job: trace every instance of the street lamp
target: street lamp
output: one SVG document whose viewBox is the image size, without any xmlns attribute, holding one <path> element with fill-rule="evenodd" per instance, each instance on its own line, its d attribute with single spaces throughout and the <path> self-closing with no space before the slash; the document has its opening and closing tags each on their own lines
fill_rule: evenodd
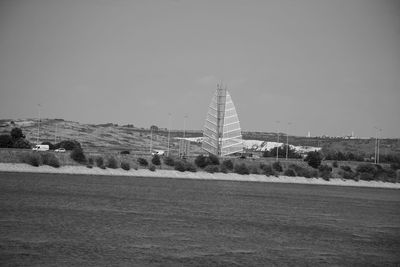
<svg viewBox="0 0 400 267">
<path fill-rule="evenodd" d="M 288 136 L 289 128 L 291 124 L 291 122 L 288 122 L 287 134 L 286 138 L 287 136 L 286 141 L 286 160 L 288 160 L 288 147 L 289 149 L 288 144 Z"/>
<path fill-rule="evenodd" d="M 170 136 L 171 120 L 171 113 L 168 113 L 169 118 L 168 129 L 168 134 L 167 149 L 167 156 L 169 156 L 170 148 Z"/>
<path fill-rule="evenodd" d="M 41 121 L 40 116 L 40 110 L 41 106 L 40 104 L 36 105 L 38 106 L 38 128 L 37 141 L 37 145 L 39 145 L 40 139 L 40 119 Z"/>
<path fill-rule="evenodd" d="M 277 139 L 276 154 L 276 161 L 278 161 L 279 156 L 279 152 L 278 148 L 279 150 L 279 144 L 278 146 L 279 142 L 279 125 L 280 121 L 276 121 L 277 125 Z"/>
<path fill-rule="evenodd" d="M 379 131 L 383 130 L 375 126 L 374 129 L 376 130 L 375 135 L 375 143 L 374 154 L 375 154 L 374 158 L 374 162 L 375 164 L 379 163 L 379 150 L 378 135 L 378 131 Z"/>
</svg>

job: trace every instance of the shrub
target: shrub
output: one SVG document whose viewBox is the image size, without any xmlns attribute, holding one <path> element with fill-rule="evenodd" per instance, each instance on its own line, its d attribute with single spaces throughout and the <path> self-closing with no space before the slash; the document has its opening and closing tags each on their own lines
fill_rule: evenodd
<svg viewBox="0 0 400 267">
<path fill-rule="evenodd" d="M 225 165 L 221 164 L 223 165 L 220 165 L 220 172 L 223 173 L 228 173 L 228 169 Z"/>
<path fill-rule="evenodd" d="M 344 171 L 345 170 L 340 170 L 339 173 L 340 176 L 345 179 L 349 180 L 353 180 L 357 181 L 359 180 L 356 173 L 352 172 Z"/>
<path fill-rule="evenodd" d="M 359 179 L 362 180 L 369 181 L 374 180 L 374 175 L 372 173 L 366 172 L 362 172 L 360 173 L 359 174 Z"/>
<path fill-rule="evenodd" d="M 156 169 L 156 167 L 152 164 L 150 164 L 148 168 L 149 170 L 154 172 Z"/>
<path fill-rule="evenodd" d="M 166 164 L 168 166 L 174 166 L 175 164 L 174 159 L 171 157 L 168 156 L 164 158 L 164 164 Z"/>
<path fill-rule="evenodd" d="M 356 171 L 359 173 L 369 173 L 373 175 L 375 174 L 376 170 L 375 166 L 372 164 L 366 163 L 368 164 L 361 164 L 356 167 Z"/>
<path fill-rule="evenodd" d="M 185 164 L 184 162 L 179 160 L 180 161 L 175 161 L 175 170 L 182 172 L 184 172 L 186 169 Z"/>
<path fill-rule="evenodd" d="M 251 169 L 249 170 L 251 174 L 259 174 L 259 171 L 257 166 L 253 165 L 249 168 Z"/>
<path fill-rule="evenodd" d="M 316 151 L 311 151 L 310 153 L 309 151 L 305 159 L 305 160 L 308 164 L 310 166 L 316 169 L 317 168 L 320 166 L 322 159 L 322 157 L 320 153 Z"/>
<path fill-rule="evenodd" d="M 323 178 L 325 180 L 329 180 L 329 179 L 331 176 L 332 168 L 326 164 L 324 165 L 320 165 L 318 169 L 319 171 L 319 176 Z"/>
<path fill-rule="evenodd" d="M 130 164 L 129 163 L 124 161 L 125 162 L 121 162 L 121 168 L 124 170 L 128 170 L 126 171 L 130 170 Z"/>
<path fill-rule="evenodd" d="M 272 166 L 273 169 L 278 172 L 282 172 L 283 170 L 281 163 L 278 161 L 277 161 L 273 163 Z"/>
<path fill-rule="evenodd" d="M 58 159 L 54 154 L 49 153 L 45 153 L 41 155 L 42 160 L 42 164 L 51 166 L 57 168 L 61 167 L 60 166 L 60 163 Z"/>
<path fill-rule="evenodd" d="M 296 176 L 296 174 L 294 170 L 292 169 L 286 169 L 284 173 L 285 176 L 289 176 L 292 177 Z"/>
<path fill-rule="evenodd" d="M 197 172 L 196 166 L 192 163 L 190 162 L 186 162 L 185 167 L 186 170 L 190 172 Z"/>
<path fill-rule="evenodd" d="M 218 157 L 212 154 L 210 154 L 208 158 L 210 164 L 214 165 L 218 165 L 220 164 L 219 159 Z"/>
<path fill-rule="evenodd" d="M 102 167 L 104 166 L 105 168 L 104 163 L 104 161 L 102 157 L 100 156 L 99 156 L 94 160 L 96 161 L 96 165 L 101 168 Z"/>
<path fill-rule="evenodd" d="M 344 165 L 339 167 L 341 168 L 341 169 L 346 172 L 352 172 L 352 170 L 350 166 Z"/>
<path fill-rule="evenodd" d="M 233 170 L 234 165 L 232 161 L 233 160 L 228 159 L 226 160 L 225 160 L 221 163 L 223 164 L 221 165 L 226 167 L 226 169 L 231 170 Z"/>
<path fill-rule="evenodd" d="M 153 164 L 157 166 L 161 165 L 161 161 L 159 156 L 160 155 L 156 154 L 152 157 L 151 163 L 152 161 L 152 165 Z"/>
<path fill-rule="evenodd" d="M 88 158 L 88 165 L 94 166 L 92 165 L 94 165 L 94 161 L 92 157 Z"/>
<path fill-rule="evenodd" d="M 248 175 L 249 174 L 249 170 L 246 164 L 244 163 L 240 163 L 242 164 L 236 164 L 234 167 L 234 172 L 238 174 L 244 175 Z"/>
<path fill-rule="evenodd" d="M 216 165 L 209 165 L 205 167 L 204 170 L 205 171 L 209 173 L 212 173 L 219 172 L 219 167 Z"/>
<path fill-rule="evenodd" d="M 22 162 L 28 164 L 32 166 L 38 167 L 41 163 L 41 158 L 39 154 L 37 153 L 26 153 L 28 154 L 24 154 L 22 158 Z"/>
<path fill-rule="evenodd" d="M 334 168 L 338 168 L 338 162 L 336 161 L 335 160 L 332 164 L 332 165 Z"/>
<path fill-rule="evenodd" d="M 318 176 L 318 172 L 316 170 L 314 171 L 310 170 L 307 168 L 302 167 L 295 164 L 291 164 L 287 167 L 291 169 L 292 169 L 296 172 L 296 176 L 298 176 L 308 178 L 316 177 Z"/>
<path fill-rule="evenodd" d="M 86 162 L 86 158 L 84 154 L 82 149 L 80 148 L 74 148 L 71 153 L 70 156 L 73 160 L 79 163 L 81 163 L 81 164 Z"/>
<path fill-rule="evenodd" d="M 198 155 L 195 159 L 194 163 L 200 168 L 203 168 L 207 166 L 207 159 L 206 157 L 202 155 Z"/>
<path fill-rule="evenodd" d="M 267 176 L 274 176 L 276 175 L 271 165 L 260 164 L 260 168 L 262 169 L 264 175 L 265 174 Z"/>
<path fill-rule="evenodd" d="M 117 169 L 118 167 L 117 161 L 114 157 L 110 157 L 108 160 L 107 165 L 107 167 L 113 169 Z"/>
<path fill-rule="evenodd" d="M 137 161 L 141 166 L 148 166 L 148 161 L 146 159 L 142 158 L 138 158 Z"/>
<path fill-rule="evenodd" d="M 87 165 L 86 166 L 86 167 L 91 169 L 92 167 L 93 169 L 93 166 L 89 164 Z"/>
</svg>

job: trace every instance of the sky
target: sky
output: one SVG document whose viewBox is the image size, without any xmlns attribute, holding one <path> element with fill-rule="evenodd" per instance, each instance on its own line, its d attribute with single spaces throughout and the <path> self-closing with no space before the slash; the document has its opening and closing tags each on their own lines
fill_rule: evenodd
<svg viewBox="0 0 400 267">
<path fill-rule="evenodd" d="M 147 128 L 153 125 L 168 128 L 201 130 L 217 83 L 225 83 L 235 103 L 243 131 L 279 131 L 304 136 L 309 132 L 314 136 L 326 135 L 335 136 L 354 134 L 363 137 L 373 137 L 377 133 L 375 127 L 382 128 L 381 137 L 400 138 L 400 0 L 263 0 L 259 1 L 211 0 L 192 1 L 120 0 L 0 0 L 0 119 L 37 118 L 40 104 L 40 117 L 59 118 L 85 123 L 106 123 L 129 124 Z"/>
</svg>

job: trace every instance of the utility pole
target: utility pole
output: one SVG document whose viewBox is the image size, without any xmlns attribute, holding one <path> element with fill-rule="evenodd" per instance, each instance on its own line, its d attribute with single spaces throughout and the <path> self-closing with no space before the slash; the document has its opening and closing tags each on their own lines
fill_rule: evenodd
<svg viewBox="0 0 400 267">
<path fill-rule="evenodd" d="M 377 164 L 379 164 L 380 156 L 380 141 L 381 133 L 382 129 L 379 129 L 379 131 L 377 143 Z"/>
<path fill-rule="evenodd" d="M 56 144 L 57 136 L 57 125 L 58 125 L 56 122 L 55 127 L 55 131 L 54 144 Z"/>
<path fill-rule="evenodd" d="M 277 125 L 277 139 L 276 154 L 276 161 L 280 160 L 279 159 L 279 125 L 280 121 L 276 121 Z"/>
</svg>

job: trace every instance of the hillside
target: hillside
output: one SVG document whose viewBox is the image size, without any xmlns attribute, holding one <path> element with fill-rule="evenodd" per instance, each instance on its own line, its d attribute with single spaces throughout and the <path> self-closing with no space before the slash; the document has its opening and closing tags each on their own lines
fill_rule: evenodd
<svg viewBox="0 0 400 267">
<path fill-rule="evenodd" d="M 151 144 L 151 134 L 150 129 L 137 128 L 131 125 L 118 125 L 110 123 L 97 125 L 91 124 L 83 124 L 71 121 L 66 121 L 62 119 L 42 119 L 40 127 L 40 142 L 48 141 L 53 143 L 71 139 L 76 140 L 81 143 L 86 152 L 118 152 L 124 150 L 134 151 L 138 153 L 149 153 Z M 302 137 L 296 136 L 289 136 L 289 144 L 297 146 L 303 146 L 322 147 L 323 151 L 329 150 L 340 151 L 344 153 L 349 152 L 370 155 L 374 154 L 375 139 L 351 139 Z M 38 134 L 37 120 L 33 119 L 6 120 L 4 119 L 0 121 L 0 134 L 9 133 L 13 127 L 17 127 L 21 128 L 27 139 L 32 143 L 36 143 Z M 168 136 L 168 131 L 165 129 L 159 129 L 152 133 L 152 149 L 167 150 Z M 400 139 L 380 139 L 380 150 L 382 155 L 387 154 L 400 154 Z M 243 139 L 248 140 L 258 140 L 271 142 L 275 142 L 277 138 L 276 133 L 256 132 L 243 131 Z M 183 137 L 183 132 L 180 130 L 171 130 L 170 135 L 170 145 L 171 153 L 177 154 L 179 145 L 177 137 Z M 192 141 L 190 152 L 193 155 L 202 153 L 201 144 Z M 203 132 L 189 130 L 185 132 L 185 137 L 201 137 Z M 286 141 L 286 134 L 280 133 L 280 141 Z"/>
</svg>

